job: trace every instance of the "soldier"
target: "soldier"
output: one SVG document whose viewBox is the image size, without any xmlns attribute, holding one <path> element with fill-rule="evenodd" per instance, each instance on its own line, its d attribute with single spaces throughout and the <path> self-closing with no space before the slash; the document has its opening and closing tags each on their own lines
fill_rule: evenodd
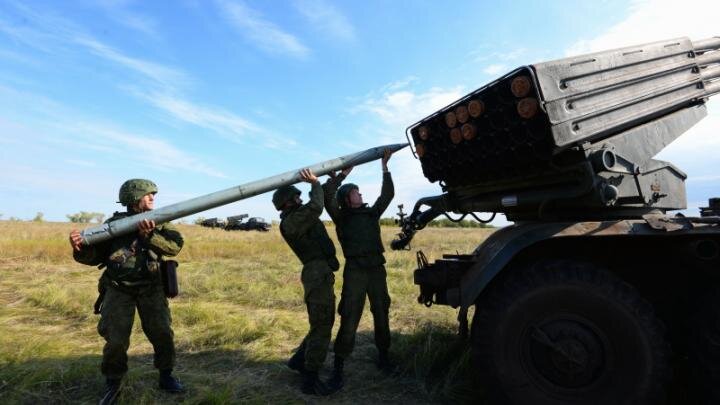
<svg viewBox="0 0 720 405">
<path fill-rule="evenodd" d="M 171 327 L 171 314 L 163 288 L 159 269 L 164 257 L 178 255 L 183 245 L 183 238 L 176 228 L 170 223 L 155 226 L 154 221 L 144 220 L 138 224 L 138 233 L 120 236 L 93 246 L 82 246 L 82 238 L 78 230 L 73 230 L 69 237 L 74 259 L 83 264 L 106 268 L 99 281 L 100 294 L 95 309 L 101 316 L 98 325 L 98 333 L 105 338 L 101 371 L 106 378 L 106 391 L 100 403 L 105 404 L 115 403 L 120 390 L 121 381 L 127 370 L 127 355 L 136 307 L 140 316 L 142 328 L 154 349 L 154 365 L 159 371 L 159 388 L 172 393 L 184 392 L 184 386 L 171 374 L 175 363 L 174 333 Z M 122 184 L 119 193 L 119 202 L 128 208 L 126 212 L 115 212 L 108 222 L 153 209 L 157 187 L 152 181 L 141 179 L 131 179 Z"/>
<path fill-rule="evenodd" d="M 338 312 L 341 317 L 341 323 L 334 345 L 334 372 L 328 383 L 332 386 L 342 386 L 344 361 L 352 352 L 355 342 L 357 328 L 368 296 L 374 323 L 375 343 L 379 353 L 377 366 L 382 370 L 391 371 L 394 367 L 389 358 L 388 352 L 390 345 L 389 315 L 390 297 L 387 289 L 384 251 L 380 234 L 379 219 L 390 203 L 394 195 L 394 189 L 392 179 L 387 167 L 387 163 L 393 153 L 386 149 L 382 161 L 383 180 L 380 195 L 372 207 L 364 203 L 357 185 L 350 183 L 339 186 L 353 168 L 344 169 L 339 175 L 333 174 L 325 184 L 326 209 L 336 225 L 336 231 L 346 259 L 343 275 L 343 286 Z"/>
<path fill-rule="evenodd" d="M 338 388 L 330 387 L 319 379 L 318 373 L 326 357 L 334 321 L 335 297 L 333 287 L 335 278 L 333 273 L 340 267 L 335 255 L 335 247 L 319 217 L 323 211 L 324 203 L 323 190 L 316 176 L 307 168 L 300 172 L 301 179 L 312 185 L 309 202 L 302 206 L 301 191 L 293 186 L 282 187 L 275 191 L 272 198 L 275 208 L 281 211 L 280 231 L 284 239 L 303 264 L 301 278 L 310 326 L 310 330 L 296 352 L 288 362 L 289 367 L 300 372 L 303 378 L 302 393 L 323 396 L 335 392 Z"/>
</svg>

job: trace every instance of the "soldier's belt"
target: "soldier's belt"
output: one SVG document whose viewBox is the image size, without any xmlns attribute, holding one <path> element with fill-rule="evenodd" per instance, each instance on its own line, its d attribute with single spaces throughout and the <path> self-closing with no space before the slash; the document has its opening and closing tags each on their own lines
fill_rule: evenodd
<svg viewBox="0 0 720 405">
<path fill-rule="evenodd" d="M 120 281 L 110 280 L 112 284 L 116 286 L 129 287 L 134 287 L 150 285 L 153 282 L 149 280 L 129 281 Z"/>
</svg>

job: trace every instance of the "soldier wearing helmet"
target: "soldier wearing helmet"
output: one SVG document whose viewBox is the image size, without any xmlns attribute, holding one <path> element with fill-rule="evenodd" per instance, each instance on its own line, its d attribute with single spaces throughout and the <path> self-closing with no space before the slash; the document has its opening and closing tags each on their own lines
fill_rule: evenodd
<svg viewBox="0 0 720 405">
<path fill-rule="evenodd" d="M 325 207 L 335 224 L 338 237 L 346 259 L 343 275 L 343 284 L 338 312 L 341 318 L 341 322 L 334 345 L 334 369 L 329 382 L 329 386 L 342 386 L 344 362 L 353 350 L 358 325 L 361 318 L 367 295 L 374 322 L 375 343 L 379 354 L 377 366 L 382 370 L 391 371 L 393 367 L 388 354 L 390 343 L 389 316 L 390 297 L 387 288 L 384 252 L 380 232 L 379 220 L 394 196 L 394 187 L 387 163 L 393 153 L 386 149 L 382 161 L 383 180 L 380 195 L 371 207 L 364 203 L 357 185 L 350 183 L 339 186 L 353 168 L 344 169 L 339 175 L 332 174 L 330 179 L 325 183 Z"/>
<path fill-rule="evenodd" d="M 323 211 L 324 203 L 323 190 L 316 176 L 308 168 L 300 171 L 300 177 L 303 181 L 311 184 L 310 201 L 303 205 L 300 197 L 301 193 L 295 186 L 280 187 L 273 195 L 272 200 L 275 208 L 281 212 L 280 233 L 303 265 L 301 276 L 310 329 L 297 351 L 288 362 L 289 368 L 301 372 L 303 380 L 301 389 L 303 393 L 313 395 L 329 395 L 339 388 L 330 387 L 319 379 L 318 373 L 326 357 L 334 321 L 335 297 L 333 287 L 335 278 L 333 273 L 340 267 L 335 255 L 335 247 L 319 217 Z"/>
<path fill-rule="evenodd" d="M 83 246 L 81 234 L 74 229 L 69 237 L 74 259 L 81 263 L 105 269 L 99 281 L 100 294 L 95 309 L 100 315 L 97 332 L 106 339 L 100 372 L 106 377 L 106 392 L 100 403 L 105 404 L 115 403 L 119 393 L 121 380 L 127 371 L 127 354 L 136 308 L 140 316 L 143 331 L 155 349 L 154 364 L 160 371 L 159 388 L 174 393 L 184 391 L 184 387 L 172 374 L 175 361 L 174 335 L 171 325 L 171 317 L 167 299 L 162 286 L 159 268 L 163 258 L 178 255 L 183 245 L 183 239 L 176 227 L 169 223 L 157 225 L 152 221 L 144 220 L 138 224 L 138 233 L 120 236 L 93 246 Z M 119 191 L 119 202 L 128 209 L 124 212 L 116 212 L 106 223 L 153 209 L 157 187 L 152 181 L 143 179 L 131 179 L 122 184 Z"/>
</svg>

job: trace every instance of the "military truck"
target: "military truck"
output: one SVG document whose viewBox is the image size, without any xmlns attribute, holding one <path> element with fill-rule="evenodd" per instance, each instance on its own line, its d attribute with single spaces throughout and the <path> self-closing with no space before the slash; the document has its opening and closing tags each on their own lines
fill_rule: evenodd
<svg viewBox="0 0 720 405">
<path fill-rule="evenodd" d="M 242 230 L 246 231 L 255 230 L 265 232 L 269 231 L 272 226 L 263 219 L 264 218 L 259 217 L 255 217 L 249 218 L 246 222 L 242 222 L 243 219 L 248 217 L 248 213 L 236 216 L 227 218 L 227 225 L 225 226 L 225 230 Z"/>
<path fill-rule="evenodd" d="M 238 215 L 227 217 L 224 228 L 226 230 L 230 230 L 239 229 L 237 226 L 243 222 L 241 221 L 249 216 L 248 214 L 241 214 L 239 215 Z"/>
<path fill-rule="evenodd" d="M 204 227 L 217 228 L 224 228 L 226 225 L 226 221 L 220 218 L 214 217 L 215 218 L 210 218 L 202 220 L 199 224 Z"/>
<path fill-rule="evenodd" d="M 453 220 L 469 216 L 484 222 L 499 212 L 515 223 L 493 233 L 472 252 L 444 255 L 431 263 L 420 250 L 414 278 L 420 290 L 418 301 L 429 307 L 434 304 L 460 308 L 460 331 L 468 334 L 467 312 L 475 307 L 469 335 L 474 368 L 494 403 L 537 404 L 649 404 L 672 400 L 720 403 L 720 199 L 712 199 L 697 218 L 670 212 L 686 209 L 685 173 L 670 163 L 652 157 L 707 115 L 706 101 L 720 90 L 720 37 L 697 41 L 679 38 L 519 67 L 410 126 L 406 132 L 427 180 L 440 184 L 443 194 L 419 199 L 410 215 L 400 214 L 401 232 L 391 247 L 407 250 L 414 233 L 442 214 Z"/>
</svg>

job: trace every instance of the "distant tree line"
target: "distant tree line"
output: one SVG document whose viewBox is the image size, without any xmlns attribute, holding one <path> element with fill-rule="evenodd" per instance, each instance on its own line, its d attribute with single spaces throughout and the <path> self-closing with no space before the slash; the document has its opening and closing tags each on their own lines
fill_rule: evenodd
<svg viewBox="0 0 720 405">
<path fill-rule="evenodd" d="M 78 213 L 65 215 L 71 222 L 76 223 L 86 223 L 95 222 L 100 223 L 105 219 L 105 214 L 102 213 L 82 211 Z"/>
<path fill-rule="evenodd" d="M 44 215 L 42 212 L 38 212 L 34 218 L 30 221 L 39 222 L 44 222 Z M 11 216 L 6 220 L 12 222 L 16 222 L 23 221 L 22 219 L 14 216 Z M 2 216 L 2 214 L 0 214 L 0 219 Z"/>
</svg>

